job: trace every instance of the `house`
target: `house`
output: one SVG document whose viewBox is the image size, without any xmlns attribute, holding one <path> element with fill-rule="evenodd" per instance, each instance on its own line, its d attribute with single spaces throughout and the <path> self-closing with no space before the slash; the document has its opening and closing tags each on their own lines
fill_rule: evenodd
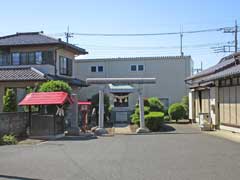
<svg viewBox="0 0 240 180">
<path fill-rule="evenodd" d="M 167 108 L 172 103 L 180 101 L 183 96 L 188 94 L 188 88 L 184 81 L 187 77 L 191 75 L 192 69 L 192 60 L 190 56 L 167 56 L 165 57 L 140 57 L 118 58 L 90 59 L 77 59 L 74 68 L 76 73 L 75 76 L 84 80 L 88 78 L 156 78 L 156 84 L 139 85 L 135 84 L 111 85 L 106 86 L 102 85 L 93 85 L 80 89 L 80 100 L 90 100 L 94 94 L 98 94 L 99 89 L 103 88 L 108 89 L 109 94 L 115 94 L 115 96 L 110 96 L 110 100 L 113 107 L 113 120 L 117 122 L 124 122 L 129 120 L 129 116 L 134 109 L 136 104 L 138 101 L 138 94 L 132 89 L 141 89 L 145 98 L 154 96 L 159 98 Z"/>
<path fill-rule="evenodd" d="M 87 54 L 86 50 L 65 42 L 60 39 L 57 39 L 44 35 L 43 32 L 28 32 L 24 33 L 18 33 L 11 35 L 0 37 L 0 106 L 0 113 L 3 109 L 3 101 L 2 99 L 5 93 L 6 88 L 13 88 L 17 94 L 18 102 L 25 96 L 27 86 L 34 87 L 40 84 L 45 81 L 50 80 L 63 80 L 69 83 L 75 92 L 77 92 L 79 87 L 86 86 L 85 82 L 75 77 L 76 71 L 73 67 L 75 62 L 75 56 Z"/>
<path fill-rule="evenodd" d="M 204 112 L 216 128 L 218 128 L 238 132 L 240 132 L 240 66 L 239 62 L 240 58 L 240 53 L 236 53 L 223 58 L 222 58 L 219 63 L 197 74 L 187 78 L 186 81 L 190 88 L 189 99 L 190 112 L 189 113 L 189 118 L 199 123 L 199 114 Z"/>
</svg>

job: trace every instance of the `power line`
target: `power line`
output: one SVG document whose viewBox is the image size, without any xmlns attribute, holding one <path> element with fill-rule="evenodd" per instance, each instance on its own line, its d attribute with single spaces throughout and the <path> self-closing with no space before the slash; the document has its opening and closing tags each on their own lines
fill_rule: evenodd
<svg viewBox="0 0 240 180">
<path fill-rule="evenodd" d="M 99 36 L 114 37 L 129 36 L 127 37 L 136 36 L 153 36 L 170 35 L 175 35 L 188 34 L 199 33 L 212 32 L 221 31 L 225 28 L 214 28 L 212 29 L 193 30 L 189 31 L 176 32 L 172 32 L 156 33 L 118 33 L 113 34 L 111 33 L 76 33 L 78 32 L 73 33 L 74 35 L 83 36 Z"/>
</svg>

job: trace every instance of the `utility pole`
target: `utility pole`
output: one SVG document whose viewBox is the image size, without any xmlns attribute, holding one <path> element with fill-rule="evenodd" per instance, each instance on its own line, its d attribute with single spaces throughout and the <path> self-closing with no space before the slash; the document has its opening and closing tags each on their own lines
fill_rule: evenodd
<svg viewBox="0 0 240 180">
<path fill-rule="evenodd" d="M 235 20 L 235 53 L 237 53 L 238 49 L 238 29 L 237 20 Z"/>
<path fill-rule="evenodd" d="M 65 32 L 66 42 L 69 43 L 69 38 L 72 38 L 73 37 L 73 33 L 70 33 L 69 30 L 69 25 L 67 28 L 67 32 Z"/>
<path fill-rule="evenodd" d="M 233 52 L 237 53 L 238 51 L 238 31 L 239 31 L 238 27 L 237 20 L 235 20 L 235 26 L 233 27 L 227 27 L 223 28 L 223 32 L 225 33 L 229 33 L 233 34 L 234 32 L 234 41 L 228 42 L 226 45 L 214 47 L 211 48 L 214 50 L 214 53 L 235 53 Z"/>
<path fill-rule="evenodd" d="M 183 50 L 183 45 L 182 47 L 183 42 L 182 41 L 183 39 L 182 26 L 180 28 L 180 56 L 183 56 L 184 55 Z"/>
</svg>

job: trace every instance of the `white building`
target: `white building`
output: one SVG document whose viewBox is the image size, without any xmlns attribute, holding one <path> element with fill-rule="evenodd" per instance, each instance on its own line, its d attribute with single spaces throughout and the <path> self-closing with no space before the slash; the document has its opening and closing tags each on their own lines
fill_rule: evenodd
<svg viewBox="0 0 240 180">
<path fill-rule="evenodd" d="M 145 57 L 123 58 L 90 59 L 80 59 L 75 61 L 74 70 L 75 78 L 79 78 L 85 80 L 88 78 L 150 78 L 156 78 L 157 80 L 156 84 L 152 85 L 133 85 L 136 87 L 142 89 L 143 95 L 145 97 L 157 97 L 167 106 L 175 102 L 180 101 L 182 97 L 188 94 L 188 89 L 184 82 L 187 77 L 191 76 L 192 66 L 192 60 L 190 56 L 168 56 L 164 57 Z M 138 101 L 136 92 L 129 95 L 127 100 L 122 103 L 121 107 L 115 107 L 120 105 L 116 102 L 113 111 L 119 111 L 124 112 L 127 114 L 133 110 L 135 105 Z M 80 100 L 87 100 L 91 99 L 93 95 L 97 94 L 100 87 L 95 85 L 80 89 Z M 114 104 L 114 100 L 112 97 L 112 104 Z"/>
</svg>

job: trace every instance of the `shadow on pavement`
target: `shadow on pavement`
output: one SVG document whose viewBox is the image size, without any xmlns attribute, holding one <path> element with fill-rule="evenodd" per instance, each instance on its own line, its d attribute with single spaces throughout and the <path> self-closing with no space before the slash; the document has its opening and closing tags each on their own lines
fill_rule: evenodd
<svg viewBox="0 0 240 180">
<path fill-rule="evenodd" d="M 0 173 L 0 178 L 2 178 L 14 180 L 43 180 L 41 179 L 29 178 L 25 177 L 13 176 L 5 175 L 1 175 Z"/>
<path fill-rule="evenodd" d="M 97 136 L 93 135 L 91 136 L 66 136 L 62 138 L 55 140 L 52 141 L 84 141 L 97 139 Z"/>
</svg>

